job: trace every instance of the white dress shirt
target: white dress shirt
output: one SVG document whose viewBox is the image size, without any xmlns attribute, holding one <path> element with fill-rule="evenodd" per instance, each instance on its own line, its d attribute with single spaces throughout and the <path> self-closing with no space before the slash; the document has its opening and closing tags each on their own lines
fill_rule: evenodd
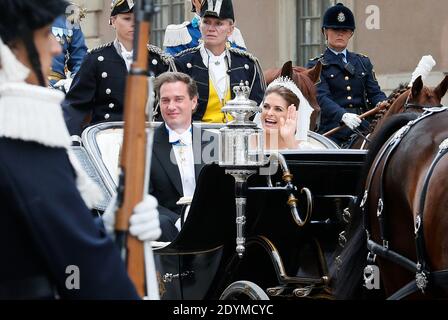
<svg viewBox="0 0 448 320">
<path fill-rule="evenodd" d="M 169 134 L 169 141 L 172 145 L 172 149 L 174 152 L 175 157 L 180 174 L 181 178 L 183 193 L 183 197 L 193 197 L 196 185 L 195 176 L 194 157 L 193 153 L 192 138 L 191 125 L 187 130 L 181 134 L 179 134 L 173 130 L 166 124 L 165 125 Z"/>
<path fill-rule="evenodd" d="M 329 47 L 328 48 L 329 50 L 333 52 L 336 56 L 339 54 L 343 54 L 344 56 L 343 60 L 345 64 L 346 62 L 347 64 L 347 49 L 345 49 L 340 52 L 338 52 Z"/>
<path fill-rule="evenodd" d="M 225 60 L 226 50 L 220 55 L 216 56 L 209 50 L 205 48 L 202 43 L 200 50 L 201 55 L 204 65 L 208 67 L 210 77 L 221 101 L 224 99 L 228 89 L 230 79 L 227 73 L 227 64 Z"/>
<path fill-rule="evenodd" d="M 121 55 L 126 65 L 128 72 L 129 72 L 131 65 L 133 61 L 133 50 L 129 51 L 126 50 L 122 43 L 121 43 L 116 39 L 114 42 L 115 47 L 120 55 Z"/>
</svg>

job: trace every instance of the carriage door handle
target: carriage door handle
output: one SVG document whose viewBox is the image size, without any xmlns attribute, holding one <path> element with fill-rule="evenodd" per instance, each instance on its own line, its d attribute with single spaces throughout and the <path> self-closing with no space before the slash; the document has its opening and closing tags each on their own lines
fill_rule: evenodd
<svg viewBox="0 0 448 320">
<path fill-rule="evenodd" d="M 177 274 L 167 273 L 163 275 L 162 280 L 164 283 L 168 283 L 173 281 L 175 279 L 184 278 L 192 276 L 194 273 L 194 271 L 186 271 L 179 275 L 180 274 Z"/>
</svg>

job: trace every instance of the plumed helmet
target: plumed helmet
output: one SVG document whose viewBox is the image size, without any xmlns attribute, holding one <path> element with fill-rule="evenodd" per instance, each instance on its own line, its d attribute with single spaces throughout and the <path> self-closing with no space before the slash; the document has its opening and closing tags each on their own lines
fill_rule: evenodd
<svg viewBox="0 0 448 320">
<path fill-rule="evenodd" d="M 346 29 L 355 30 L 355 19 L 353 14 L 351 10 L 343 5 L 342 3 L 339 3 L 327 9 L 324 15 L 323 20 L 322 28 L 342 29 Z"/>
<path fill-rule="evenodd" d="M 221 19 L 230 19 L 235 22 L 232 0 L 203 0 L 200 16 L 203 17 L 213 17 Z"/>
<path fill-rule="evenodd" d="M 61 15 L 64 14 L 69 3 L 63 0 L 41 0 L 37 1 L 33 0 L 0 0 L 0 36 L 4 42 L 8 44 L 13 40 L 24 37 L 24 32 L 32 32 L 32 31 L 53 23 L 56 18 Z"/>
<path fill-rule="evenodd" d="M 111 4 L 111 13 L 110 15 L 111 17 L 116 15 L 119 14 L 132 12 L 134 7 L 134 0 L 113 0 Z"/>
</svg>

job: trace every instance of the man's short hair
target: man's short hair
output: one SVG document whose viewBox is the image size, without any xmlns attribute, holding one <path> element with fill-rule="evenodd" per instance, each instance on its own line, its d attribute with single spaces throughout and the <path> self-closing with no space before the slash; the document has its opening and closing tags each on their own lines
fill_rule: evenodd
<svg viewBox="0 0 448 320">
<path fill-rule="evenodd" d="M 155 79 L 155 91 L 158 98 L 160 98 L 160 90 L 163 84 L 168 83 L 182 82 L 187 85 L 188 92 L 190 99 L 198 96 L 198 89 L 196 83 L 189 75 L 179 72 L 164 72 Z"/>
</svg>

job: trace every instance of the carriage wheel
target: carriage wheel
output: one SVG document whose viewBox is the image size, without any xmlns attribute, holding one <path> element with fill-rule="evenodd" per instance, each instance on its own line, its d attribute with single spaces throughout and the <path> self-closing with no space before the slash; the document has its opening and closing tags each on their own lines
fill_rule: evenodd
<svg viewBox="0 0 448 320">
<path fill-rule="evenodd" d="M 220 297 L 220 300 L 269 300 L 268 295 L 264 291 L 264 290 L 254 283 L 249 281 L 236 281 L 228 286 L 223 292 Z"/>
</svg>

